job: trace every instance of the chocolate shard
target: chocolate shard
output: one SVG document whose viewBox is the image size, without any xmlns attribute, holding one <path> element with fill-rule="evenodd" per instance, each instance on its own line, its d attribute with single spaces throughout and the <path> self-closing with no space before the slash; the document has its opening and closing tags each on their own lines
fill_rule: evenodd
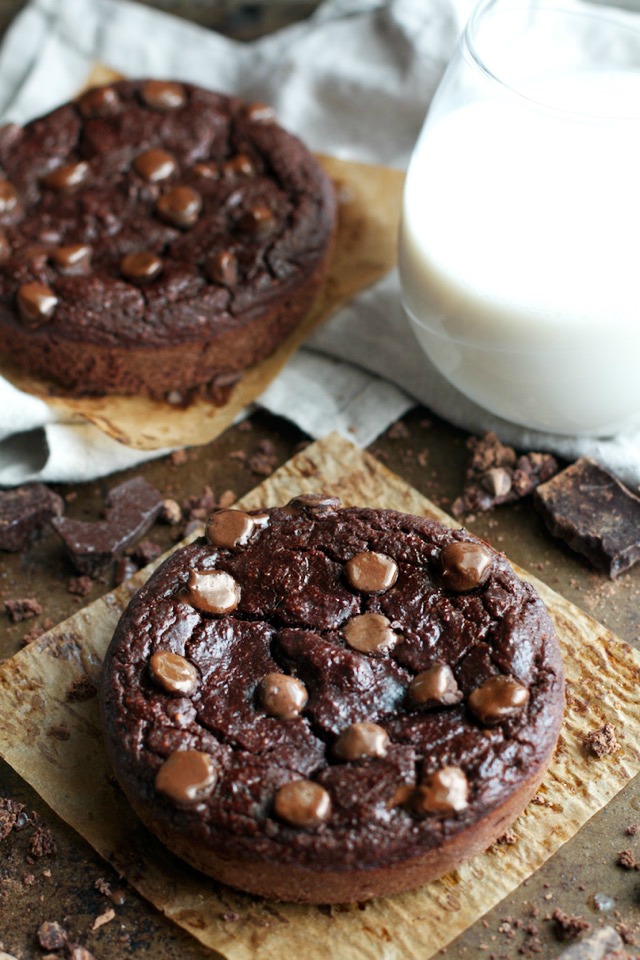
<svg viewBox="0 0 640 960">
<path fill-rule="evenodd" d="M 103 521 L 89 522 L 63 517 L 53 520 L 52 524 L 64 542 L 72 562 L 79 572 L 93 576 L 105 569 L 120 555 L 148 530 L 162 509 L 163 498 L 157 490 L 139 476 L 117 486 L 110 492 L 106 517 Z"/>
<path fill-rule="evenodd" d="M 615 476 L 591 459 L 584 456 L 536 490 L 534 503 L 552 534 L 564 540 L 569 547 L 587 557 L 595 567 L 606 572 L 612 580 L 636 563 L 640 557 L 640 498 L 625 487 Z"/>
<path fill-rule="evenodd" d="M 18 552 L 26 547 L 33 533 L 43 527 L 50 519 L 61 516 L 64 512 L 64 500 L 43 484 L 35 483 L 0 492 L 0 550 Z"/>
</svg>

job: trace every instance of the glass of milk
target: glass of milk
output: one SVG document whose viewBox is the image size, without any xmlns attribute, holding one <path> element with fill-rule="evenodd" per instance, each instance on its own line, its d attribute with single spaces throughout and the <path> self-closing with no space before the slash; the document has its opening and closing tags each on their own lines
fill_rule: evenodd
<svg viewBox="0 0 640 960">
<path fill-rule="evenodd" d="M 600 7 L 493 0 L 484 0 L 471 18 L 434 99 L 411 159 L 404 193 L 399 256 L 404 305 L 420 343 L 436 368 L 462 392 L 491 412 L 522 425 L 556 433 L 604 436 L 640 426 L 640 31 L 633 16 Z"/>
</svg>

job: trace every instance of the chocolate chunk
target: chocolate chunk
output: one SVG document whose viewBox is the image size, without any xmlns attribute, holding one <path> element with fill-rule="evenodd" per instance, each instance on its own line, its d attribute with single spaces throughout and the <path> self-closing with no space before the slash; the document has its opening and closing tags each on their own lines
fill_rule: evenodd
<svg viewBox="0 0 640 960">
<path fill-rule="evenodd" d="M 231 549 L 246 544 L 255 531 L 258 525 L 252 516 L 242 511 L 229 509 L 217 511 L 210 516 L 206 528 L 206 534 L 210 542 L 215 546 Z"/>
<path fill-rule="evenodd" d="M 81 114 L 88 118 L 94 118 L 111 116 L 118 110 L 120 103 L 120 98 L 114 89 L 109 86 L 104 86 L 91 89 L 82 96 L 78 104 Z"/>
<path fill-rule="evenodd" d="M 345 571 L 348 582 L 355 589 L 364 593 L 381 593 L 386 591 L 394 585 L 398 576 L 398 565 L 393 559 L 381 553 L 373 551 L 362 551 L 353 556 L 345 565 Z"/>
<path fill-rule="evenodd" d="M 445 766 L 425 778 L 421 784 L 417 786 L 411 800 L 412 809 L 418 813 L 446 817 L 462 811 L 468 806 L 468 782 L 464 771 L 454 766 Z"/>
<path fill-rule="evenodd" d="M 220 251 L 210 258 L 206 264 L 206 271 L 207 275 L 212 282 L 231 287 L 235 285 L 238 281 L 238 265 L 236 256 L 231 251 Z"/>
<path fill-rule="evenodd" d="M 238 154 L 223 163 L 221 169 L 222 175 L 226 177 L 252 177 L 255 173 L 255 168 L 250 158 L 244 154 Z"/>
<path fill-rule="evenodd" d="M 445 545 L 440 554 L 440 575 L 444 587 L 456 592 L 466 592 L 481 586 L 488 578 L 493 561 L 494 555 L 490 549 L 481 544 L 462 541 L 458 541 Z"/>
<path fill-rule="evenodd" d="M 512 677 L 504 676 L 495 676 L 489 678 L 471 692 L 468 699 L 469 709 L 484 726 L 491 727 L 520 713 L 526 706 L 529 700 L 529 690 Z"/>
<path fill-rule="evenodd" d="M 181 696 L 191 696 L 198 687 L 198 673 L 195 667 L 185 657 L 167 650 L 161 650 L 153 653 L 149 661 L 149 671 L 155 683 L 165 692 Z"/>
<path fill-rule="evenodd" d="M 190 749 L 172 752 L 156 773 L 155 784 L 157 790 L 178 806 L 191 806 L 207 798 L 213 790 L 218 779 L 216 767 L 210 755 L 199 750 Z"/>
<path fill-rule="evenodd" d="M 49 286 L 34 280 L 20 287 L 17 294 L 17 303 L 23 323 L 28 326 L 37 327 L 49 321 L 53 315 L 58 304 L 58 298 Z"/>
<path fill-rule="evenodd" d="M 395 633 L 388 618 L 381 614 L 375 613 L 365 613 L 351 618 L 343 628 L 343 633 L 348 644 L 351 648 L 363 653 L 377 653 L 384 654 L 391 650 L 402 638 L 399 634 Z"/>
<path fill-rule="evenodd" d="M 275 218 L 273 213 L 270 208 L 263 204 L 256 204 L 244 212 L 239 218 L 237 222 L 238 228 L 242 231 L 253 235 L 254 237 L 262 239 L 270 235 L 275 226 Z"/>
<path fill-rule="evenodd" d="M 43 484 L 31 484 L 0 492 L 0 550 L 15 552 L 22 550 L 26 547 L 33 533 L 43 527 L 45 523 L 54 517 L 61 516 L 64 511 L 64 500 Z"/>
<path fill-rule="evenodd" d="M 160 196 L 156 205 L 156 211 L 163 219 L 175 226 L 182 228 L 189 228 L 197 222 L 202 208 L 202 198 L 198 192 L 188 186 L 176 186 Z"/>
<path fill-rule="evenodd" d="M 65 165 L 55 169 L 45 176 L 42 181 L 45 187 L 53 190 L 62 192 L 71 190 L 84 182 L 88 176 L 89 170 L 89 166 L 87 162 L 83 161 Z"/>
<path fill-rule="evenodd" d="M 80 572 L 95 575 L 106 568 L 118 556 L 147 531 L 162 509 L 162 498 L 158 491 L 139 476 L 114 487 L 109 496 L 109 507 L 104 520 L 95 522 L 82 521 L 64 517 L 52 520 L 52 524 L 64 542 L 72 562 Z"/>
<path fill-rule="evenodd" d="M 57 267 L 60 273 L 67 275 L 86 275 L 90 270 L 92 251 L 92 247 L 87 244 L 76 244 L 53 248 L 48 254 Z"/>
<path fill-rule="evenodd" d="M 154 109 L 162 111 L 171 111 L 184 106 L 187 100 L 186 90 L 180 83 L 166 81 L 148 80 L 141 87 L 141 96 L 146 105 Z"/>
<path fill-rule="evenodd" d="M 318 784 L 308 780 L 297 780 L 286 783 L 277 791 L 274 801 L 274 808 L 277 815 L 293 826 L 310 828 L 318 825 L 328 819 L 331 813 L 331 801 L 328 792 Z"/>
<path fill-rule="evenodd" d="M 449 706 L 458 704 L 462 699 L 463 695 L 458 686 L 451 667 L 445 663 L 437 663 L 416 675 L 411 682 L 408 689 L 409 698 L 415 706 L 425 709 L 429 709 L 441 706 Z"/>
<path fill-rule="evenodd" d="M 263 708 L 268 715 L 282 719 L 292 719 L 300 714 L 308 702 L 308 694 L 305 685 L 297 678 L 284 674 L 272 672 L 266 675 L 260 683 L 258 689 L 258 697 Z"/>
<path fill-rule="evenodd" d="M 551 533 L 565 541 L 570 548 L 588 558 L 591 563 L 614 579 L 637 562 L 640 557 L 640 498 L 624 486 L 615 476 L 591 459 L 581 458 L 538 489 L 533 502 Z"/>
<path fill-rule="evenodd" d="M 240 587 L 230 574 L 218 570 L 200 571 L 192 570 L 189 578 L 187 600 L 197 609 L 203 612 L 219 615 L 228 613 L 236 609 L 240 600 Z"/>
<path fill-rule="evenodd" d="M 347 761 L 355 761 L 376 757 L 381 758 L 387 755 L 390 739 L 386 730 L 381 725 L 365 721 L 353 723 L 342 732 L 334 746 L 334 753 L 339 759 Z"/>
<path fill-rule="evenodd" d="M 160 149 L 150 149 L 136 156 L 133 165 L 137 172 L 145 179 L 151 182 L 157 182 L 169 178 L 175 171 L 177 167 L 176 161 L 172 154 Z"/>
<path fill-rule="evenodd" d="M 154 253 L 149 251 L 131 253 L 125 256 L 120 263 L 120 269 L 123 275 L 130 280 L 143 282 L 151 280 L 157 277 L 161 272 L 163 265 L 162 259 Z"/>
<path fill-rule="evenodd" d="M 0 216 L 10 213 L 15 209 L 18 203 L 18 194 L 16 189 L 12 183 L 3 177 L 0 181 Z"/>
</svg>

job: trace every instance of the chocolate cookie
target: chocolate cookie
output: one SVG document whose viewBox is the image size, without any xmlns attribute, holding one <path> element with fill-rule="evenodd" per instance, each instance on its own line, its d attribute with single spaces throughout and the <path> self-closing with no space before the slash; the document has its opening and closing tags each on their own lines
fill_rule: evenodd
<svg viewBox="0 0 640 960">
<path fill-rule="evenodd" d="M 48 377 L 74 394 L 145 394 L 180 402 L 196 388 L 213 392 L 271 352 L 307 313 L 325 277 L 335 229 L 336 208 L 333 185 L 305 146 L 276 123 L 271 109 L 181 83 L 146 80 L 121 82 L 91 91 L 22 128 L 12 125 L 0 129 L 0 335 L 3 355 L 33 372 Z"/>
<path fill-rule="evenodd" d="M 518 579 L 504 557 L 478 539 L 430 520 L 390 511 L 341 507 L 338 499 L 304 494 L 283 507 L 253 514 L 224 509 L 211 515 L 206 536 L 173 554 L 138 593 L 122 617 L 105 660 L 100 697 L 108 750 L 122 787 L 145 823 L 178 855 L 219 880 L 267 897 L 315 902 L 360 900 L 406 889 L 443 874 L 492 843 L 522 810 L 539 785 L 554 748 L 563 712 L 563 671 L 552 621 L 531 585 Z"/>
</svg>

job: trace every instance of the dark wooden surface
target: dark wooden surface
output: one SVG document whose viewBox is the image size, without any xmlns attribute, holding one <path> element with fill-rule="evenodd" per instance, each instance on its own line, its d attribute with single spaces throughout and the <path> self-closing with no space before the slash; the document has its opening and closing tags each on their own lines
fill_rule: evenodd
<svg viewBox="0 0 640 960">
<path fill-rule="evenodd" d="M 0 761 L 0 795 L 12 797 L 38 813 L 54 833 L 57 855 L 29 862 L 27 847 L 29 830 L 14 832 L 0 844 L 0 948 L 24 960 L 44 955 L 37 945 L 36 932 L 43 920 L 59 920 L 69 931 L 72 939 L 85 945 L 100 960 L 119 960 L 129 957 L 163 960 L 202 960 L 213 955 L 161 916 L 134 892 L 5 765 Z M 640 875 L 617 866 L 617 852 L 630 846 L 640 860 L 640 837 L 625 836 L 624 826 L 640 821 L 640 777 L 635 780 L 527 882 L 441 954 L 447 959 L 532 957 L 553 958 L 563 949 L 549 918 L 555 908 L 583 916 L 594 925 L 623 922 L 640 927 Z M 640 634 L 640 566 L 612 584 L 550 538 L 527 502 L 479 515 L 468 526 L 631 643 L 638 645 Z M 99 514 L 106 490 L 133 473 L 143 475 L 166 495 L 179 499 L 200 494 L 206 483 L 218 494 L 231 488 L 240 497 L 262 479 L 232 454 L 236 451 L 255 452 L 262 439 L 274 444 L 276 466 L 286 461 L 306 438 L 286 422 L 256 413 L 250 431 L 234 428 L 209 445 L 189 451 L 187 462 L 176 466 L 169 457 L 95 483 L 60 488 L 64 495 L 74 494 L 67 509 L 72 516 L 94 518 Z M 405 429 L 379 439 L 371 448 L 387 465 L 446 510 L 461 488 L 466 459 L 465 434 L 418 408 L 403 418 Z M 0 600 L 20 596 L 39 597 L 45 609 L 37 620 L 15 625 L 0 611 L 0 658 L 19 650 L 24 632 L 47 617 L 57 623 L 110 588 L 110 579 L 95 583 L 89 596 L 80 599 L 67 591 L 71 572 L 53 533 L 47 533 L 22 556 L 0 555 Z M 250 37 L 307 14 L 315 4 L 283 1 L 279 4 L 164 0 L 150 4 L 238 36 Z M 92 933 L 93 920 L 113 904 L 94 887 L 99 877 L 126 891 L 126 903 L 115 907 L 115 918 Z M 14 0 L 0 0 L 0 28 L 23 4 Z M 154 526 L 152 537 L 163 549 L 171 546 L 171 528 Z M 610 898 L 609 910 L 597 910 L 595 896 Z M 338 948 L 327 944 L 327 956 L 340 957 Z"/>
</svg>

